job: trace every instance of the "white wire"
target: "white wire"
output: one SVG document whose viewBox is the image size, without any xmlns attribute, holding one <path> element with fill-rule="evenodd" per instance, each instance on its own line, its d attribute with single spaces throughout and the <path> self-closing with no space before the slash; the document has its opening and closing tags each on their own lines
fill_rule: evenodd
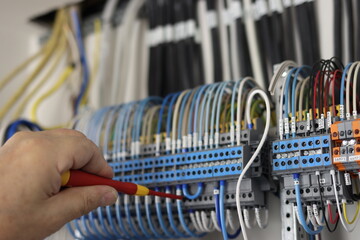
<svg viewBox="0 0 360 240">
<path fill-rule="evenodd" d="M 217 16 L 218 22 L 218 26 L 220 38 L 221 59 L 222 71 L 222 81 L 229 81 L 230 79 L 230 73 L 229 54 L 229 48 L 228 44 L 229 42 L 228 37 L 227 26 L 225 25 L 224 18 L 225 13 L 224 0 L 217 0 L 216 5 Z"/>
<path fill-rule="evenodd" d="M 241 209 L 240 194 L 240 189 L 241 183 L 247 171 L 250 167 L 261 150 L 261 149 L 264 144 L 268 134 L 270 125 L 270 116 L 271 112 L 270 107 L 270 102 L 267 95 L 266 94 L 263 90 L 259 89 L 255 89 L 250 92 L 247 101 L 246 111 L 250 111 L 250 110 L 252 99 L 256 94 L 258 94 L 262 97 L 265 102 L 266 110 L 266 122 L 264 132 L 262 137 L 254 153 L 247 164 L 246 165 L 243 169 L 238 179 L 236 189 L 236 201 L 237 209 L 240 225 L 242 230 L 242 234 L 244 238 L 244 240 L 248 240 L 247 233 L 246 231 L 244 222 Z"/>
<path fill-rule="evenodd" d="M 268 223 L 268 210 L 269 209 L 265 208 L 264 213 L 264 219 L 263 221 L 261 216 L 260 209 L 261 208 L 256 207 L 255 210 L 255 216 L 257 223 L 259 227 L 259 228 L 264 229 L 267 227 Z"/>
<path fill-rule="evenodd" d="M 360 64 L 357 64 L 357 66 L 355 70 L 354 77 L 353 91 L 353 95 L 351 96 L 357 96 L 356 92 L 357 90 L 357 85 L 358 75 L 360 68 Z M 357 115 L 357 104 L 356 97 L 353 97 L 353 110 Z"/>
<path fill-rule="evenodd" d="M 228 224 L 232 230 L 237 230 L 238 228 L 239 227 L 235 225 L 235 222 L 238 222 L 236 221 L 234 221 L 234 216 L 233 218 L 232 211 L 230 209 L 226 209 L 226 219 Z"/>
<path fill-rule="evenodd" d="M 192 223 L 197 232 L 203 232 L 199 225 L 198 224 L 195 218 L 195 216 L 194 212 L 190 212 L 190 213 L 189 215 Z"/>
<path fill-rule="evenodd" d="M 350 110 L 350 84 L 352 80 L 351 78 L 353 70 L 356 68 L 354 67 L 360 63 L 360 62 L 356 62 L 352 64 L 348 72 L 347 77 L 348 75 L 346 82 L 346 94 L 345 98 L 346 102 L 346 116 L 347 120 L 350 120 L 351 115 Z M 354 98 L 357 95 L 353 95 Z"/>
<path fill-rule="evenodd" d="M 245 16 L 244 14 L 247 41 L 249 45 L 249 51 L 250 55 L 251 65 L 252 66 L 255 79 L 257 80 L 260 86 L 264 88 L 265 86 L 265 80 L 263 74 L 260 56 L 260 54 L 257 35 L 256 34 L 256 28 L 252 13 L 253 13 L 252 6 L 252 1 L 250 0 L 243 0 Z"/>
<path fill-rule="evenodd" d="M 101 49 L 99 65 L 99 69 L 93 85 L 97 90 L 93 96 L 95 105 L 94 107 L 98 108 L 105 105 L 107 103 L 105 100 L 106 95 L 105 92 L 105 88 L 106 84 L 104 84 L 108 77 L 108 73 L 111 65 L 110 63 L 111 53 L 110 49 L 112 48 L 112 40 L 111 36 L 112 30 L 112 26 L 111 21 L 113 17 L 118 1 L 119 0 L 107 0 L 103 11 L 102 18 Z"/>
<path fill-rule="evenodd" d="M 240 73 L 239 66 L 240 66 L 239 62 L 238 35 L 238 31 L 236 27 L 236 19 L 232 18 L 231 21 L 229 28 L 230 26 L 230 44 L 231 48 L 230 53 L 231 61 L 231 65 L 232 79 L 235 80 L 239 80 L 240 78 Z M 226 0 L 226 3 L 228 7 L 228 9 L 235 7 L 234 1 L 232 0 Z"/>
<path fill-rule="evenodd" d="M 309 205 L 307 205 L 306 208 L 307 212 L 307 216 L 309 219 L 309 220 L 314 227 L 318 227 L 320 225 L 318 225 L 316 220 L 314 216 L 312 207 Z"/>
<path fill-rule="evenodd" d="M 244 208 L 243 211 L 245 225 L 248 229 L 252 229 L 253 228 L 255 224 L 254 223 L 256 222 L 251 223 L 250 218 L 250 213 L 248 209 L 246 208 Z M 254 218 L 253 220 L 255 220 Z"/>
<path fill-rule="evenodd" d="M 212 210 L 211 213 L 211 218 L 214 226 L 216 230 L 220 232 L 222 231 L 219 225 L 218 224 L 216 214 L 214 210 Z"/>
<path fill-rule="evenodd" d="M 200 31 L 201 47 L 202 53 L 202 57 L 204 69 L 205 81 L 206 84 L 210 84 L 214 82 L 214 78 L 213 67 L 214 67 L 213 60 L 212 40 L 209 26 L 206 13 L 207 13 L 207 5 L 206 0 L 199 0 L 197 3 L 197 12 L 198 20 Z"/>
<path fill-rule="evenodd" d="M 254 83 L 254 79 L 251 77 L 245 77 L 241 82 L 238 88 L 237 105 L 236 125 L 237 144 L 238 145 L 242 144 L 241 143 L 241 133 L 240 135 L 241 129 L 241 122 L 242 118 L 241 109 L 242 102 L 241 101 L 243 94 L 242 92 L 246 82 L 249 81 L 253 81 Z"/>
<path fill-rule="evenodd" d="M 313 209 L 315 220 L 316 218 L 317 225 L 321 226 L 325 226 L 326 224 L 324 220 L 324 215 L 322 210 L 319 211 L 317 204 L 313 204 Z"/>
<path fill-rule="evenodd" d="M 200 213 L 199 211 L 195 211 L 195 219 L 197 223 L 197 224 L 199 227 L 201 231 L 202 232 L 206 232 L 206 230 L 202 223 L 202 222 L 201 218 Z"/>
<path fill-rule="evenodd" d="M 335 194 L 336 203 L 336 207 L 337 207 L 340 219 L 341 222 L 344 228 L 347 232 L 353 232 L 357 225 L 359 218 L 357 218 L 355 223 L 354 223 L 352 228 L 349 228 L 349 227 L 346 223 L 343 218 L 342 212 L 340 206 L 338 194 L 336 183 L 335 172 L 334 170 L 330 170 L 330 174 L 332 178 L 333 184 L 333 190 Z"/>
<path fill-rule="evenodd" d="M 117 97 L 119 94 L 119 88 L 124 89 L 122 85 L 125 85 L 125 80 L 128 76 L 129 69 L 129 58 L 132 54 L 131 50 L 133 49 L 136 44 L 136 40 L 130 41 L 127 40 L 129 32 L 133 38 L 136 33 L 132 32 L 132 28 L 137 26 L 132 25 L 136 18 L 138 12 L 141 7 L 144 4 L 145 0 L 138 0 L 136 1 L 129 1 L 125 11 L 123 19 L 123 23 L 118 29 L 117 33 L 115 49 L 115 55 L 113 69 L 113 75 L 111 87 L 111 95 L 110 104 L 115 104 L 117 101 Z M 127 44 L 123 43 L 128 41 L 132 48 Z M 119 86 L 120 80 L 123 84 Z M 134 82 L 133 78 L 130 82 Z"/>
<path fill-rule="evenodd" d="M 208 232 L 211 232 L 215 230 L 215 228 L 214 224 L 213 224 L 211 219 L 208 218 L 206 213 L 205 211 L 201 211 L 201 218 L 204 229 Z"/>
</svg>

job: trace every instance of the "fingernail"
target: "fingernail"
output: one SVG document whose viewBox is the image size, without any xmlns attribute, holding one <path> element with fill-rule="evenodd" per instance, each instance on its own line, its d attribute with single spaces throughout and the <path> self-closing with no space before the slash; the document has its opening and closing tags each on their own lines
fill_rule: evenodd
<svg viewBox="0 0 360 240">
<path fill-rule="evenodd" d="M 115 203 L 118 197 L 118 193 L 116 191 L 112 190 L 112 191 L 107 192 L 102 196 L 100 204 L 102 206 L 106 206 L 111 205 Z"/>
</svg>

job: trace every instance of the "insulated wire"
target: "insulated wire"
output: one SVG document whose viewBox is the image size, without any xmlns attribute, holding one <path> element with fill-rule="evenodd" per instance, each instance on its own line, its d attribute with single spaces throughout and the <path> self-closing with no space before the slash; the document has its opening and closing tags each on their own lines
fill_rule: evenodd
<svg viewBox="0 0 360 240">
<path fill-rule="evenodd" d="M 229 42 L 227 29 L 227 25 L 225 25 L 224 15 L 225 9 L 224 4 L 224 0 L 217 0 L 216 3 L 216 10 L 217 14 L 218 26 L 220 38 L 221 59 L 222 71 L 222 81 L 229 81 L 230 79 L 230 67 L 229 58 L 230 60 L 229 52 L 229 48 L 228 44 Z"/>
<path fill-rule="evenodd" d="M 214 82 L 214 78 L 213 65 L 214 67 L 213 53 L 212 48 L 213 50 L 213 45 L 208 22 L 206 12 L 207 14 L 207 5 L 206 0 L 200 0 L 198 1 L 197 2 L 197 14 L 200 31 L 202 59 L 205 79 L 205 83 L 210 84 Z"/>
<path fill-rule="evenodd" d="M 350 78 L 353 76 L 353 70 L 354 70 L 356 66 L 360 64 L 360 62 L 354 62 L 351 66 L 348 72 L 348 76 L 346 82 L 346 94 L 345 98 L 346 102 L 346 119 L 349 120 L 350 120 L 351 113 L 350 112 L 350 92 L 351 94 L 350 88 L 350 84 L 352 80 L 356 80 L 354 78 Z M 352 97 L 356 99 L 355 95 Z"/>
<path fill-rule="evenodd" d="M 252 11 L 252 1 L 250 0 L 244 0 L 243 3 L 244 7 L 243 8 L 245 13 L 247 13 L 244 20 L 245 22 L 246 32 L 246 36 L 248 41 L 250 54 L 251 66 L 252 66 L 255 79 L 257 80 L 260 86 L 265 87 L 265 80 L 263 74 L 261 62 L 260 55 L 258 40 L 257 36 L 256 35 L 256 28 L 254 20 L 252 15 L 250 14 L 254 11 Z"/>
<path fill-rule="evenodd" d="M 30 84 L 35 80 L 38 75 L 48 62 L 55 49 L 57 46 L 58 41 L 61 30 L 61 27 L 64 21 L 65 14 L 62 8 L 57 14 L 53 31 L 51 36 L 49 40 L 46 44 L 43 56 L 39 63 L 37 65 L 34 71 L 28 76 L 23 84 L 19 87 L 15 93 L 4 105 L 0 110 L 0 119 L 4 118 L 4 117 L 10 110 L 20 98 L 24 93 Z"/>
<path fill-rule="evenodd" d="M 100 64 L 100 60 L 101 40 L 101 22 L 98 18 L 94 20 L 94 31 L 96 39 L 95 38 L 94 57 L 94 61 L 92 69 L 90 76 L 89 83 L 86 89 L 85 94 L 81 101 L 81 105 L 84 105 L 88 103 L 89 99 L 88 100 L 90 90 L 94 84 L 95 80 L 95 79 L 98 74 Z"/>
<path fill-rule="evenodd" d="M 60 88 L 66 81 L 73 72 L 74 71 L 74 67 L 72 66 L 68 66 L 62 73 L 57 81 L 54 86 L 42 95 L 35 101 L 31 109 L 31 114 L 30 119 L 35 122 L 38 122 L 37 115 L 37 111 L 39 106 L 44 100 L 50 96 Z M 50 127 L 53 128 L 58 128 L 57 126 L 55 127 Z"/>
<path fill-rule="evenodd" d="M 46 82 L 51 76 L 55 71 L 56 67 L 58 67 L 66 49 L 66 43 L 64 38 L 62 38 L 58 41 L 60 41 L 59 46 L 53 61 L 49 68 L 42 79 L 41 79 L 28 95 L 23 99 L 16 111 L 13 117 L 15 119 L 19 118 L 24 111 L 24 110 L 31 99 L 36 93 Z"/>
<path fill-rule="evenodd" d="M 356 97 L 354 97 L 355 96 L 357 96 L 357 89 L 358 75 L 360 68 L 360 64 L 358 63 L 356 67 L 353 80 L 354 82 L 353 86 L 353 110 L 356 115 L 357 113 L 357 104 Z M 359 5 L 360 7 L 360 3 L 358 3 Z M 359 22 L 358 24 L 360 24 Z"/>
<path fill-rule="evenodd" d="M 342 213 L 341 215 L 341 210 L 339 200 L 337 188 L 336 183 L 335 172 L 336 171 L 332 170 L 330 172 L 331 177 L 332 177 L 334 193 L 335 193 L 336 205 L 339 213 L 339 217 L 342 224 L 344 228 L 347 232 L 353 232 L 356 227 L 357 223 L 357 222 L 359 218 L 357 218 L 357 220 L 353 227 L 351 228 L 347 225 L 344 219 Z"/>
<path fill-rule="evenodd" d="M 252 98 L 257 94 L 258 94 L 264 99 L 266 108 L 266 122 L 264 130 L 263 135 L 255 151 L 246 165 L 243 169 L 238 179 L 236 187 L 236 203 L 239 220 L 244 240 L 248 240 L 243 217 L 242 215 L 240 197 L 240 188 L 242 180 L 244 176 L 258 155 L 262 148 L 264 144 L 268 134 L 270 125 L 271 116 L 270 101 L 267 96 L 267 95 L 263 90 L 259 89 L 253 89 L 249 94 L 246 108 L 248 113 L 250 107 Z"/>
</svg>

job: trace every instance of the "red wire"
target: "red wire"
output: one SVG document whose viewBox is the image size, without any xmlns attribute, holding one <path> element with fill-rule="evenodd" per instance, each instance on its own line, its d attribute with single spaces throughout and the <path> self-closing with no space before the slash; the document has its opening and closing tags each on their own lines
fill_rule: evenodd
<svg viewBox="0 0 360 240">
<path fill-rule="evenodd" d="M 333 116 L 336 116 L 335 99 L 335 84 L 337 77 L 338 74 L 342 72 L 340 70 L 336 70 L 333 75 L 333 78 L 331 79 L 332 83 L 332 108 Z"/>
<path fill-rule="evenodd" d="M 334 220 L 332 214 L 331 206 L 329 203 L 327 206 L 329 218 L 330 223 L 332 224 L 336 224 L 336 221 L 337 223 L 339 217 L 339 213 L 337 212 L 336 211 L 336 216 Z"/>
<path fill-rule="evenodd" d="M 319 70 L 316 75 L 315 82 L 314 80 L 313 96 L 313 104 L 312 108 L 313 114 L 313 120 L 317 119 L 316 118 L 316 92 L 318 80 L 319 76 L 321 72 Z"/>
</svg>

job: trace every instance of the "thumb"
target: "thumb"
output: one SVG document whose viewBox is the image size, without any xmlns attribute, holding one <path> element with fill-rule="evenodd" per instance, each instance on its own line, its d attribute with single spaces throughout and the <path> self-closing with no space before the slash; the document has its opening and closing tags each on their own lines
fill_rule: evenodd
<svg viewBox="0 0 360 240">
<path fill-rule="evenodd" d="M 72 220 L 80 217 L 101 206 L 105 206 L 114 204 L 118 198 L 118 194 L 116 190 L 108 186 L 89 186 L 87 187 L 75 187 L 66 189 L 60 192 L 49 199 L 48 200 L 48 206 L 44 208 L 46 213 L 44 213 L 50 217 L 50 219 L 44 218 L 56 225 L 60 227 Z M 52 216 L 57 216 L 55 218 Z"/>
</svg>

